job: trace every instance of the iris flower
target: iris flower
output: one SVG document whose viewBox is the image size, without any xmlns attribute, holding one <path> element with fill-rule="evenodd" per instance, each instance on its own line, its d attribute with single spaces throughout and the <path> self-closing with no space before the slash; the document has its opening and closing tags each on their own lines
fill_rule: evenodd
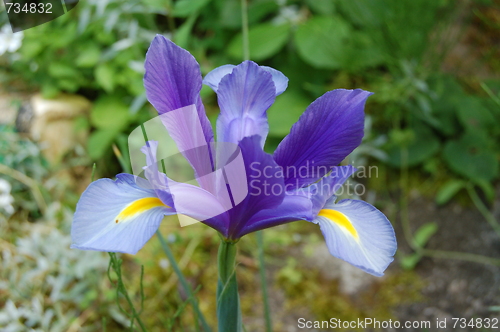
<svg viewBox="0 0 500 332">
<path fill-rule="evenodd" d="M 250 61 L 218 67 L 202 78 L 199 65 L 191 54 L 158 34 L 153 41 L 146 55 L 144 82 L 148 99 L 161 116 L 175 111 L 176 116 L 161 120 L 178 146 L 197 147 L 183 153 L 192 167 L 199 186 L 177 183 L 158 170 L 156 152 L 159 142 L 148 140 L 142 150 L 146 155 L 145 179 L 129 174 L 117 174 L 116 180 L 100 179 L 90 184 L 78 202 L 72 226 L 72 248 L 135 254 L 154 234 L 165 215 L 182 214 L 198 220 L 218 231 L 226 241 L 234 242 L 249 233 L 302 219 L 319 225 L 330 253 L 375 276 L 381 276 L 393 258 L 396 248 L 395 236 L 391 224 L 382 212 L 364 201 L 347 199 L 338 201 L 335 192 L 356 170 L 353 166 L 338 166 L 342 160 L 360 144 L 363 136 L 365 102 L 371 93 L 360 89 L 350 90 L 339 89 L 327 92 L 312 103 L 294 125 L 272 155 L 264 152 L 263 148 L 269 129 L 266 111 L 287 87 L 288 80 L 280 71 Z M 200 94 L 202 83 L 211 87 L 217 95 L 220 112 L 216 125 L 217 141 L 224 143 L 216 145 L 211 125 L 205 113 Z M 229 186 L 226 174 L 216 173 L 218 160 L 225 166 L 231 158 L 226 143 L 235 146 L 242 158 L 244 171 Z M 235 197 L 243 191 L 243 197 Z"/>
</svg>

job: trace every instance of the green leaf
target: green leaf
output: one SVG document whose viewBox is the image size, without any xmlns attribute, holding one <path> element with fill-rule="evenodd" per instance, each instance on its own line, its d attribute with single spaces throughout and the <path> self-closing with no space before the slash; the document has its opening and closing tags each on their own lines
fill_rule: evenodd
<svg viewBox="0 0 500 332">
<path fill-rule="evenodd" d="M 255 26 L 249 30 L 249 37 L 250 59 L 258 61 L 266 59 L 278 53 L 288 40 L 290 30 L 290 26 L 287 24 L 275 25 L 266 23 Z M 243 57 L 242 36 L 240 32 L 230 43 L 228 49 L 229 55 L 236 59 L 240 59 Z"/>
<path fill-rule="evenodd" d="M 453 171 L 474 181 L 482 180 L 491 181 L 497 176 L 499 164 L 495 152 L 491 150 L 492 141 L 482 132 L 467 132 L 460 139 L 456 140 L 448 141 L 444 148 L 443 153 L 444 159 Z"/>
<path fill-rule="evenodd" d="M 326 17 L 318 16 L 308 20 L 307 22 L 299 26 L 295 34 L 295 41 L 297 46 L 298 52 L 302 59 L 311 65 L 318 68 L 335 69 L 341 68 L 347 54 L 346 49 L 347 40 L 350 36 L 350 26 L 341 17 L 335 16 L 330 16 Z"/>
<path fill-rule="evenodd" d="M 113 69 L 109 64 L 105 63 L 104 63 L 96 67 L 95 71 L 94 72 L 95 78 L 97 82 L 105 91 L 109 93 L 113 91 L 114 89 L 115 83 L 114 76 L 115 74 Z"/>
<path fill-rule="evenodd" d="M 495 189 L 493 185 L 489 182 L 485 180 L 481 179 L 475 179 L 474 182 L 476 184 L 480 187 L 489 202 L 493 202 L 493 201 L 495 197 Z"/>
<path fill-rule="evenodd" d="M 434 222 L 429 222 L 431 223 L 426 223 L 417 229 L 417 230 L 414 235 L 414 240 L 415 242 L 418 246 L 424 248 L 430 238 L 436 233 L 438 229 L 438 225 Z"/>
<path fill-rule="evenodd" d="M 110 147 L 112 143 L 118 132 L 117 130 L 113 129 L 102 129 L 95 131 L 91 134 L 87 143 L 87 148 L 89 156 L 92 160 L 96 160 L 102 157 L 105 153 Z"/>
<path fill-rule="evenodd" d="M 192 29 L 197 17 L 197 15 L 192 15 L 178 28 L 175 34 L 174 40 L 177 45 L 183 48 L 187 48 L 190 36 Z"/>
<path fill-rule="evenodd" d="M 112 96 L 106 96 L 98 99 L 95 103 L 91 111 L 90 118 L 92 125 L 100 129 L 113 129 L 116 131 L 121 131 L 128 123 L 131 117 L 127 105 L 122 102 L 118 97 Z"/>
<path fill-rule="evenodd" d="M 415 268 L 415 267 L 421 259 L 422 257 L 423 256 L 419 253 L 414 253 L 410 255 L 406 255 L 401 258 L 400 257 L 400 261 L 401 267 L 405 270 L 411 270 Z"/>
<path fill-rule="evenodd" d="M 320 15 L 330 15 L 334 14 L 335 10 L 335 6 L 334 1 L 330 0 L 307 0 L 307 5 L 315 12 Z"/>
<path fill-rule="evenodd" d="M 93 44 L 88 44 L 88 46 L 83 49 L 78 56 L 75 61 L 75 62 L 78 67 L 87 68 L 94 67 L 98 62 L 100 58 L 101 53 L 100 49 L 97 45 Z"/>
<path fill-rule="evenodd" d="M 79 76 L 79 71 L 77 70 L 73 67 L 69 65 L 59 62 L 51 62 L 48 69 L 48 73 L 53 77 L 58 78 L 73 78 Z"/>
<path fill-rule="evenodd" d="M 271 135 L 283 137 L 288 134 L 292 126 L 299 118 L 308 106 L 311 101 L 300 93 L 300 92 L 288 90 L 283 93 L 283 94 L 277 97 L 275 102 L 268 111 L 268 119 Z"/>
<path fill-rule="evenodd" d="M 482 103 L 481 99 L 471 96 L 460 96 L 456 101 L 455 105 L 457 110 L 459 120 L 464 127 L 473 130 L 481 130 L 489 128 L 496 123 L 495 119 L 489 110 Z"/>
<path fill-rule="evenodd" d="M 177 17 L 186 17 L 201 9 L 208 4 L 211 0 L 180 0 L 176 2 L 175 3 L 173 11 L 173 15 Z"/>
<path fill-rule="evenodd" d="M 446 203 L 458 193 L 461 189 L 465 187 L 465 182 L 461 180 L 453 179 L 445 183 L 439 190 L 436 196 L 436 202 L 438 205 L 442 205 Z"/>
</svg>

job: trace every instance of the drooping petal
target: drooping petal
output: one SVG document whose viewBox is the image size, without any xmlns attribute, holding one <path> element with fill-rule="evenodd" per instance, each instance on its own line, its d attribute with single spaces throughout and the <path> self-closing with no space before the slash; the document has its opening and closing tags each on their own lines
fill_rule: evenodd
<svg viewBox="0 0 500 332">
<path fill-rule="evenodd" d="M 203 83 L 211 87 L 213 91 L 217 93 L 219 84 L 223 77 L 231 73 L 236 66 L 228 64 L 216 68 L 207 74 L 204 79 Z M 261 69 L 263 69 L 271 74 L 276 90 L 275 95 L 277 96 L 284 92 L 288 85 L 288 78 L 284 74 L 277 70 L 273 68 L 266 66 L 260 66 Z"/>
<path fill-rule="evenodd" d="M 271 156 L 263 151 L 260 145 L 260 137 L 256 136 L 246 137 L 239 143 L 244 160 L 246 172 L 246 185 L 248 189 L 248 194 L 242 202 L 229 211 L 230 223 L 229 237 L 234 239 L 239 238 L 241 229 L 244 228 L 250 218 L 261 210 L 275 208 L 281 204 L 285 196 L 286 191 L 280 169 Z"/>
<path fill-rule="evenodd" d="M 213 133 L 211 125 L 207 117 L 199 94 L 202 86 L 202 79 L 199 66 L 195 59 L 190 53 L 174 44 L 161 35 L 157 35 L 151 44 L 146 55 L 144 83 L 148 100 L 157 110 L 160 115 L 187 107 L 194 108 L 197 116 L 195 120 L 196 122 L 194 129 L 200 128 L 205 144 L 208 144 L 213 141 Z M 199 147 L 198 134 L 191 137 L 191 132 L 187 132 L 176 140 L 177 144 L 183 142 L 188 146 Z M 176 114 L 173 118 L 181 122 L 182 117 Z M 188 158 L 191 164 L 196 168 L 197 166 L 196 162 Z M 193 122 L 192 116 L 189 114 L 189 121 Z M 176 122 L 171 125 L 175 126 Z"/>
<path fill-rule="evenodd" d="M 285 137 L 276 150 L 274 156 L 276 163 L 285 168 L 306 169 L 306 174 L 296 178 L 291 177 L 286 179 L 285 183 L 296 183 L 301 186 L 313 183 L 330 171 L 331 167 L 338 165 L 350 152 L 360 144 L 363 136 L 364 116 L 363 110 L 366 99 L 371 93 L 360 89 L 352 90 L 337 89 L 326 93 L 313 102 L 299 119 L 292 127 L 289 135 Z"/>
<path fill-rule="evenodd" d="M 134 254 L 149 240 L 158 228 L 160 223 L 165 215 L 170 215 L 175 213 L 171 207 L 166 205 L 156 195 L 154 190 L 146 189 L 137 186 L 133 175 L 125 174 L 118 174 L 116 180 L 102 179 L 92 182 L 82 195 L 76 209 L 71 231 L 72 243 L 71 248 L 112 252 L 120 252 Z"/>
<path fill-rule="evenodd" d="M 233 69 L 232 73 L 223 77 L 218 86 L 217 95 L 221 112 L 217 122 L 217 140 L 220 142 L 229 142 L 237 144 L 245 137 L 249 137 L 255 135 L 259 135 L 261 139 L 260 146 L 263 147 L 265 139 L 269 130 L 266 113 L 267 109 L 272 105 L 275 99 L 276 90 L 270 73 L 263 69 L 253 62 L 249 61 L 245 61 Z"/>
<path fill-rule="evenodd" d="M 319 224 L 326 241 L 327 247 L 332 255 L 344 260 L 357 267 L 375 276 L 382 276 L 388 265 L 392 262 L 397 246 L 394 230 L 391 224 L 384 214 L 371 205 L 362 201 L 345 199 L 335 205 L 333 197 L 319 213 L 314 222 Z"/>
</svg>

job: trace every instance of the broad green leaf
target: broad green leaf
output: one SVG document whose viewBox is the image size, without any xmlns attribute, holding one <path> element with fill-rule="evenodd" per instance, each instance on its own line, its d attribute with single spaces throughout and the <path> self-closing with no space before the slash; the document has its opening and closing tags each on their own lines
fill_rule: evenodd
<svg viewBox="0 0 500 332">
<path fill-rule="evenodd" d="M 249 37 L 250 59 L 257 61 L 266 59 L 274 55 L 281 50 L 281 49 L 287 42 L 290 30 L 290 26 L 287 24 L 275 25 L 266 23 L 255 26 L 249 30 Z M 242 59 L 243 56 L 242 36 L 240 32 L 230 43 L 228 49 L 229 55 L 236 59 Z"/>
<path fill-rule="evenodd" d="M 310 101 L 299 92 L 294 91 L 286 91 L 281 95 L 277 97 L 275 102 L 268 111 L 268 118 L 270 133 L 271 135 L 283 137 L 288 134 L 292 126 L 299 118 L 302 113 L 303 113 L 310 103 Z"/>
<path fill-rule="evenodd" d="M 113 91 L 115 86 L 115 78 L 114 76 L 115 74 L 113 69 L 110 64 L 104 63 L 96 67 L 95 71 L 94 72 L 95 78 L 97 82 L 105 91 L 109 93 Z"/>
<path fill-rule="evenodd" d="M 436 196 L 436 202 L 438 205 L 442 205 L 446 203 L 458 193 L 461 189 L 465 187 L 465 182 L 461 180 L 453 179 L 445 183 L 439 190 Z"/>
<path fill-rule="evenodd" d="M 122 102 L 118 97 L 110 96 L 98 98 L 91 111 L 90 117 L 91 123 L 94 126 L 101 129 L 113 129 L 120 132 L 128 123 L 130 118 L 128 106 Z"/>
<path fill-rule="evenodd" d="M 208 4 L 211 0 L 180 0 L 176 2 L 175 3 L 173 11 L 173 15 L 177 17 L 186 17 L 201 9 Z"/>
<path fill-rule="evenodd" d="M 91 134 L 87 143 L 87 148 L 89 156 L 92 160 L 96 160 L 102 157 L 109 148 L 117 134 L 117 131 L 114 129 L 100 129 L 95 131 Z"/>
<path fill-rule="evenodd" d="M 306 22 L 299 26 L 295 34 L 295 41 L 299 54 L 303 60 L 315 67 L 319 68 L 336 69 L 341 68 L 343 63 L 345 62 L 347 50 L 346 49 L 347 40 L 350 36 L 350 26 L 340 16 L 332 16 L 324 17 L 318 16 L 310 19 Z"/>
<path fill-rule="evenodd" d="M 457 173 L 475 181 L 481 180 L 490 181 L 497 177 L 499 164 L 495 152 L 491 150 L 492 141 L 483 133 L 479 132 L 470 132 L 463 135 L 460 139 L 456 140 L 448 141 L 443 150 L 443 157 L 451 169 Z"/>
<path fill-rule="evenodd" d="M 495 119 L 491 113 L 488 108 L 483 105 L 481 99 L 471 96 L 460 96 L 456 101 L 455 105 L 458 112 L 457 113 L 459 119 L 462 125 L 466 128 L 473 130 L 483 130 L 490 127 L 495 124 Z"/>
<path fill-rule="evenodd" d="M 436 233 L 438 229 L 438 225 L 434 222 L 430 222 L 425 224 L 418 228 L 414 235 L 414 240 L 417 245 L 423 248 L 427 243 L 432 236 Z"/>
</svg>

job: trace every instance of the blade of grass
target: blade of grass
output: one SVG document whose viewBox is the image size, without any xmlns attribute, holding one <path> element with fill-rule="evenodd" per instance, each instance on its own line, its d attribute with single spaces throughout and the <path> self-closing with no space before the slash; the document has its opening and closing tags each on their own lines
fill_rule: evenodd
<svg viewBox="0 0 500 332">
<path fill-rule="evenodd" d="M 196 299 L 193 295 L 193 291 L 179 267 L 171 250 L 166 241 L 159 230 L 156 233 L 159 239 L 161 246 L 178 278 L 188 297 L 189 298 L 195 312 L 195 317 L 199 318 L 204 331 L 207 332 L 211 332 L 211 329 L 205 319 L 202 313 L 199 308 L 198 303 Z M 198 331 L 198 324 L 195 325 Z"/>
</svg>

